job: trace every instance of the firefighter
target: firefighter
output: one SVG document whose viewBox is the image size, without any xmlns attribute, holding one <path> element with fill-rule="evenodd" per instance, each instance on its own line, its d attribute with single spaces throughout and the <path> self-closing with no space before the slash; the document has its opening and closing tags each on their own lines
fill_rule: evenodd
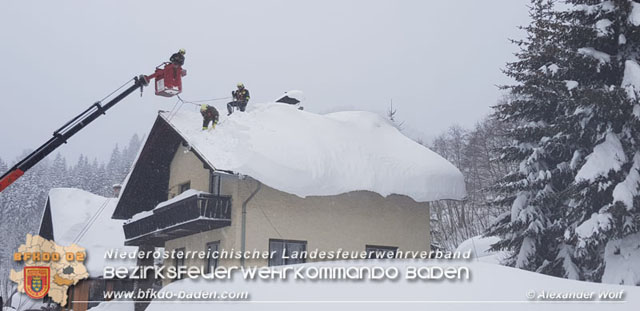
<svg viewBox="0 0 640 311">
<path fill-rule="evenodd" d="M 186 50 L 182 48 L 177 52 L 172 55 L 171 54 L 170 61 L 173 66 L 173 73 L 174 79 L 177 79 L 179 70 L 184 65 Z"/>
<path fill-rule="evenodd" d="M 208 104 L 202 104 L 200 108 L 200 111 L 203 118 L 203 123 L 202 130 L 207 130 L 210 122 L 212 122 L 212 129 L 214 129 L 218 122 L 219 114 L 219 113 L 215 107 L 207 105 Z"/>
<path fill-rule="evenodd" d="M 227 104 L 228 111 L 228 115 L 231 115 L 234 109 L 234 107 L 239 109 L 240 111 L 244 112 L 250 97 L 249 91 L 245 88 L 243 83 L 239 82 L 237 85 L 237 90 L 233 91 L 232 92 L 233 101 Z"/>
<path fill-rule="evenodd" d="M 185 59 L 186 50 L 184 49 L 180 49 L 178 52 L 173 54 L 170 58 L 170 62 L 175 65 L 180 67 L 184 65 Z"/>
</svg>

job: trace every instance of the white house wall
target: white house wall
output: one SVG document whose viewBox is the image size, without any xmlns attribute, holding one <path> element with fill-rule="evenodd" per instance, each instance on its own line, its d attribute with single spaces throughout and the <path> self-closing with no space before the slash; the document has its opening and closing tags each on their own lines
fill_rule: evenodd
<svg viewBox="0 0 640 311">
<path fill-rule="evenodd" d="M 246 250 L 256 249 L 264 251 L 269 250 L 269 239 L 301 240 L 307 242 L 307 250 L 318 250 L 334 251 L 340 248 L 346 251 L 365 251 L 365 245 L 393 246 L 402 251 L 414 250 L 430 250 L 429 203 L 418 203 L 406 196 L 394 195 L 385 198 L 376 193 L 365 191 L 359 191 L 333 196 L 312 197 L 302 198 L 262 185 L 261 189 L 247 205 L 246 240 Z M 233 175 L 223 175 L 222 181 L 221 194 L 232 196 L 232 222 L 230 226 L 172 240 L 165 242 L 165 249 L 170 250 L 184 247 L 189 251 L 204 251 L 208 242 L 220 241 L 220 249 L 241 250 L 242 204 L 256 188 L 258 182 L 250 178 L 241 179 Z M 172 164 L 169 186 L 175 189 L 182 183 L 190 180 L 193 189 L 209 191 L 209 171 L 203 168 L 202 163 L 192 152 L 184 153 L 185 147 L 179 147 Z M 199 259 L 189 259 L 184 262 L 188 265 L 205 266 L 207 261 Z M 218 263 L 225 266 L 240 265 L 240 260 L 222 260 Z M 268 265 L 268 260 L 247 260 L 246 265 Z M 175 264 L 171 259 L 166 264 Z"/>
</svg>

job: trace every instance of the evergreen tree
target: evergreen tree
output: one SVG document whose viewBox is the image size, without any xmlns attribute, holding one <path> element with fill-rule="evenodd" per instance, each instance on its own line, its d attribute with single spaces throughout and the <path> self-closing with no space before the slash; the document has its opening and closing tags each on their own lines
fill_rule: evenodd
<svg viewBox="0 0 640 311">
<path fill-rule="evenodd" d="M 502 240 L 493 247 L 514 250 L 506 264 L 529 270 L 576 279 L 599 281 L 604 267 L 604 247 L 608 241 L 637 231 L 639 220 L 637 207 L 638 187 L 637 169 L 640 157 L 637 153 L 640 128 L 633 109 L 639 110 L 634 87 L 640 86 L 640 81 L 629 80 L 634 73 L 640 79 L 640 66 L 634 61 L 638 48 L 638 31 L 629 18 L 631 3 L 626 1 L 571 0 L 572 9 L 556 13 L 551 0 L 534 0 L 531 11 L 532 23 L 526 28 L 528 39 L 516 43 L 523 47 L 516 62 L 508 64 L 506 74 L 518 82 L 507 88 L 513 96 L 511 100 L 495 107 L 498 118 L 520 125 L 508 133 L 513 142 L 501 152 L 503 160 L 520 162 L 519 169 L 509 174 L 496 186 L 504 195 L 494 203 L 511 206 L 511 210 L 500 218 L 486 233 L 501 236 Z"/>
<path fill-rule="evenodd" d="M 82 189 L 100 195 L 109 197 L 113 195 L 111 187 L 115 181 L 122 182 L 131 166 L 132 162 L 140 147 L 141 142 L 137 135 L 134 135 L 125 151 L 121 153 L 116 145 L 111 157 L 108 167 L 96 159 L 90 163 L 88 157 L 81 154 L 75 166 L 69 167 L 65 158 L 58 153 L 52 161 L 45 159 L 28 171 L 18 180 L 0 194 L 0 237 L 0 249 L 15 249 L 24 242 L 26 233 L 37 234 L 43 210 L 49 189 L 57 187 L 69 187 Z M 0 278 L 6 278 L 9 269 L 13 263 L 9 257 L 0 258 Z M 0 172 L 5 173 L 9 165 L 0 158 Z M 25 152 L 21 158 L 29 153 Z"/>
<path fill-rule="evenodd" d="M 72 188 L 76 188 L 80 189 L 87 190 L 88 182 L 90 173 L 90 168 L 88 162 L 88 158 L 81 153 L 76 164 L 73 168 L 71 174 L 71 181 L 70 185 Z"/>
<path fill-rule="evenodd" d="M 109 186 L 114 185 L 112 184 L 123 182 L 120 179 L 122 168 L 122 164 L 123 159 L 120 150 L 117 144 L 112 152 L 109 162 L 106 167 L 107 176 L 109 177 Z"/>
<path fill-rule="evenodd" d="M 130 168 L 131 163 L 132 164 L 136 157 L 137 156 L 142 144 L 141 140 L 137 134 L 134 134 L 130 140 L 126 152 L 123 152 L 123 156 L 125 160 L 127 165 L 126 165 L 125 169 L 127 172 Z"/>
<path fill-rule="evenodd" d="M 640 168 L 640 106 L 637 101 L 640 88 L 640 66 L 638 62 L 640 47 L 640 4 L 633 1 L 603 1 L 569 0 L 574 9 L 561 13 L 561 18 L 569 26 L 563 37 L 570 55 L 566 76 L 577 82 L 577 86 L 572 92 L 572 115 L 567 116 L 566 127 L 572 126 L 570 138 L 576 144 L 572 163 L 575 168 L 575 190 L 570 192 L 570 199 L 566 216 L 568 227 L 564 235 L 567 242 L 575 246 L 574 260 L 580 267 L 581 279 L 600 281 L 605 267 L 603 254 L 607 242 L 635 233 L 640 229 L 639 181 L 638 172 Z"/>
<path fill-rule="evenodd" d="M 551 139 L 557 134 L 556 117 L 563 112 L 561 102 L 568 98 L 568 91 L 558 72 L 560 67 L 564 63 L 558 36 L 560 26 L 553 11 L 553 2 L 544 0 L 533 0 L 530 14 L 532 21 L 530 25 L 524 28 L 527 32 L 527 39 L 520 41 L 513 41 L 522 48 L 517 55 L 518 60 L 507 65 L 506 74 L 519 83 L 504 87 L 512 94 L 511 99 L 501 103 L 495 107 L 497 119 L 517 125 L 506 134 L 513 140 L 510 145 L 502 149 L 501 160 L 520 163 L 518 170 L 511 172 L 497 184 L 497 190 L 503 194 L 493 203 L 510 206 L 510 212 L 506 213 L 489 229 L 488 234 L 501 236 L 502 240 L 493 247 L 514 250 L 513 256 L 507 259 L 505 263 L 523 269 L 536 270 L 546 263 L 555 260 L 560 246 L 555 238 L 561 230 L 555 226 L 560 216 L 561 203 L 550 198 L 554 191 L 567 188 L 571 181 L 563 165 L 571 155 L 561 138 Z"/>
<path fill-rule="evenodd" d="M 108 179 L 107 177 L 105 165 L 98 162 L 97 158 L 95 158 L 91 165 L 92 176 L 92 180 L 89 188 L 89 192 L 103 196 L 107 196 L 107 197 L 111 196 L 111 191 L 109 191 L 109 187 L 105 183 Z"/>
<path fill-rule="evenodd" d="M 51 188 L 65 187 L 68 186 L 69 180 L 67 168 L 66 159 L 59 153 L 57 153 L 55 158 L 52 163 L 50 170 Z"/>
<path fill-rule="evenodd" d="M 128 146 L 123 150 L 121 159 L 120 164 L 120 170 L 115 183 L 122 183 L 131 169 L 132 165 L 136 158 L 141 147 L 142 142 L 137 134 L 134 134 L 130 140 Z"/>
</svg>

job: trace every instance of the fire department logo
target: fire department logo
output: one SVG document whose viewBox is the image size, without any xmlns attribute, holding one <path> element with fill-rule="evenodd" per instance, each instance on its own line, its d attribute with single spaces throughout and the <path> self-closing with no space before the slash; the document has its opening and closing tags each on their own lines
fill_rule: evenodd
<svg viewBox="0 0 640 311">
<path fill-rule="evenodd" d="M 44 298 L 47 294 L 49 290 L 50 286 L 50 267 L 45 267 L 33 266 L 31 267 L 25 267 L 23 271 L 24 271 L 24 290 L 26 294 L 30 297 L 34 299 L 39 299 Z"/>
<path fill-rule="evenodd" d="M 27 234 L 26 243 L 19 246 L 18 251 L 14 252 L 13 257 L 14 262 L 23 264 L 24 268 L 18 271 L 11 269 L 9 279 L 16 283 L 18 291 L 27 294 L 30 298 L 39 299 L 47 296 L 62 307 L 66 306 L 68 299 L 68 288 L 89 277 L 88 271 L 83 264 L 86 258 L 86 250 L 78 245 L 62 246 L 58 245 L 53 241 L 47 240 L 37 235 Z"/>
</svg>

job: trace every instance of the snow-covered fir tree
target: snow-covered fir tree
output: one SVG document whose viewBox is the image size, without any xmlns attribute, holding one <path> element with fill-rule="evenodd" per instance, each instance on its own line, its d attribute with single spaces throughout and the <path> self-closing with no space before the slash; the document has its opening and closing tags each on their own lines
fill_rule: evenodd
<svg viewBox="0 0 640 311">
<path fill-rule="evenodd" d="M 81 155 L 75 165 L 67 167 L 67 160 L 60 154 L 56 154 L 52 161 L 46 158 L 31 169 L 26 172 L 24 176 L 0 193 L 0 237 L 0 249 L 14 249 L 24 242 L 26 233 L 37 234 L 40 221 L 49 190 L 56 187 L 74 187 L 108 197 L 113 195 L 112 185 L 114 180 L 122 182 L 132 164 L 134 158 L 141 146 L 141 142 L 137 135 L 134 135 L 125 151 L 127 156 L 119 156 L 112 166 L 120 168 L 111 173 L 107 172 L 105 164 L 94 159 L 91 164 L 86 156 Z M 13 263 L 11 258 L 0 258 L 0 278 L 6 279 L 6 274 Z M 0 173 L 6 172 L 9 166 L 15 163 L 8 164 L 0 158 Z M 120 150 L 116 147 L 113 152 L 120 155 Z M 20 158 L 26 156 L 29 152 L 24 152 Z"/>
<path fill-rule="evenodd" d="M 570 0 L 571 10 L 562 13 L 561 18 L 569 26 L 563 37 L 570 54 L 570 63 L 565 76 L 578 83 L 572 93 L 573 116 L 569 117 L 567 126 L 573 125 L 575 129 L 570 137 L 577 145 L 570 167 L 576 170 L 574 190 L 568 203 L 569 210 L 566 216 L 569 226 L 564 234 L 565 240 L 575 245 L 574 260 L 580 268 L 580 277 L 589 280 L 600 281 L 605 268 L 604 251 L 607 243 L 612 240 L 623 238 L 638 231 L 640 227 L 639 183 L 640 155 L 640 106 L 639 102 L 640 80 L 640 3 L 633 1 L 602 1 Z"/>
<path fill-rule="evenodd" d="M 637 3 L 625 0 L 615 1 L 570 0 L 568 9 L 556 12 L 551 1 L 532 0 L 532 24 L 527 27 L 528 39 L 518 43 L 523 47 L 517 61 L 508 65 L 506 73 L 518 82 L 508 88 L 514 99 L 496 107 L 496 116 L 520 125 L 509 134 L 513 140 L 511 145 L 503 150 L 502 159 L 520 161 L 519 169 L 509 174 L 496 186 L 505 195 L 495 203 L 510 205 L 511 210 L 497 221 L 487 233 L 501 236 L 503 240 L 494 247 L 513 249 L 513 256 L 505 263 L 520 268 L 576 279 L 600 281 L 605 270 L 605 248 L 607 243 L 637 232 L 640 222 L 638 199 L 640 157 L 638 141 L 640 137 L 640 108 L 637 97 L 640 89 L 640 67 L 637 62 L 640 45 L 640 9 Z"/>
<path fill-rule="evenodd" d="M 518 170 L 511 172 L 496 186 L 502 193 L 494 203 L 501 205 L 511 205 L 510 212 L 506 213 L 489 229 L 488 234 L 501 236 L 503 240 L 494 247 L 514 250 L 514 254 L 505 264 L 528 270 L 536 270 L 552 261 L 555 267 L 559 264 L 557 257 L 562 246 L 556 237 L 562 234 L 562 227 L 557 225 L 562 216 L 562 202 L 554 198 L 553 194 L 567 188 L 572 180 L 566 164 L 572 156 L 565 138 L 556 135 L 559 131 L 556 124 L 558 116 L 564 114 L 562 102 L 569 97 L 569 91 L 558 72 L 563 63 L 561 46 L 557 35 L 560 27 L 553 10 L 553 3 L 545 0 L 532 1 L 531 15 L 532 21 L 530 25 L 524 28 L 527 32 L 527 39 L 520 41 L 513 41 L 521 47 L 521 51 L 517 54 L 518 60 L 507 65 L 506 74 L 516 80 L 517 84 L 506 87 L 511 94 L 510 100 L 503 102 L 495 107 L 498 119 L 518 125 L 507 133 L 512 140 L 512 144 L 502 149 L 501 160 L 520 163 Z"/>
<path fill-rule="evenodd" d="M 107 174 L 111 177 L 110 183 L 112 184 L 121 182 L 120 177 L 122 169 L 120 163 L 122 159 L 122 156 L 118 145 L 116 145 L 111 154 L 110 159 L 106 167 Z"/>
<path fill-rule="evenodd" d="M 62 187 L 68 184 L 68 169 L 67 165 L 66 160 L 60 153 L 57 153 L 52 163 L 50 170 L 51 186 L 55 188 L 56 187 Z"/>
</svg>

